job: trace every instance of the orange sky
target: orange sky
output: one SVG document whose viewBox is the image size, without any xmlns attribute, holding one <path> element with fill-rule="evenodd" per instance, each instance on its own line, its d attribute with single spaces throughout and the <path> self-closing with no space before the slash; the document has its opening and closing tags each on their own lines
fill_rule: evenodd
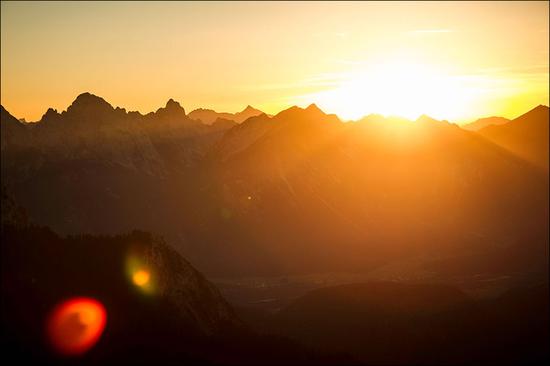
<svg viewBox="0 0 550 366">
<path fill-rule="evenodd" d="M 480 117 L 498 115 L 513 118 L 539 104 L 549 104 L 549 2 L 402 2 L 295 2 L 239 2 L 183 2 L 88 2 L 1 2 L 1 104 L 14 115 L 31 121 L 38 120 L 49 106 L 63 111 L 79 93 L 88 91 L 103 97 L 112 104 L 145 113 L 163 106 L 170 97 L 180 101 L 187 111 L 200 107 L 232 112 L 242 110 L 248 103 L 271 114 L 295 104 L 304 106 L 314 102 L 326 111 L 339 114 L 344 120 L 372 113 L 393 114 L 414 118 L 423 113 L 461 123 Z"/>
</svg>

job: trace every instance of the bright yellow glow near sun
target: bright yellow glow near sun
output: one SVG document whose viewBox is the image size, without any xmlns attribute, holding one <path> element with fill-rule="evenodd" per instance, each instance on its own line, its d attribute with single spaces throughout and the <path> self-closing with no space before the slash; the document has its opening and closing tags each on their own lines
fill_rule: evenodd
<svg viewBox="0 0 550 366">
<path fill-rule="evenodd" d="M 422 64 L 411 59 L 397 59 L 384 61 L 356 71 L 344 78 L 338 87 L 302 97 L 313 101 L 326 110 L 337 114 L 345 119 L 357 119 L 369 113 L 376 113 L 388 116 L 399 116 L 414 120 L 424 113 L 436 118 L 460 119 L 471 110 L 472 104 L 483 91 L 481 79 L 472 78 L 456 77 L 433 65 Z"/>
<path fill-rule="evenodd" d="M 315 102 L 324 112 L 335 113 L 344 120 L 360 118 L 371 113 L 400 115 L 413 119 L 421 114 L 462 124 L 482 117 L 495 116 L 515 118 L 539 104 L 548 105 L 549 1 L 438 2 L 393 1 L 251 2 L 111 2 L 1 1 L 0 104 L 16 118 L 37 122 L 50 107 L 64 111 L 79 94 L 87 91 L 100 96 L 113 105 L 147 114 L 163 106 L 170 97 L 176 99 L 188 112 L 196 108 L 209 108 L 222 112 L 238 112 L 249 104 L 269 114 L 275 114 L 294 105 L 305 106 Z"/>
</svg>

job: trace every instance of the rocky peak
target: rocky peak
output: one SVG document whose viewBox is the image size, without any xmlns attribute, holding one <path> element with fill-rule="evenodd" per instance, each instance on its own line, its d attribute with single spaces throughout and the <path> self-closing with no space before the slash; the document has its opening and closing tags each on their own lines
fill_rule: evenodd
<svg viewBox="0 0 550 366">
<path fill-rule="evenodd" d="M 523 118 L 527 117 L 532 118 L 537 118 L 548 119 L 549 109 L 549 107 L 541 104 L 536 107 L 518 118 Z"/>
<path fill-rule="evenodd" d="M 79 95 L 67 109 L 67 113 L 77 113 L 75 114 L 90 113 L 105 112 L 114 110 L 112 106 L 102 98 L 87 92 L 86 92 Z"/>
<path fill-rule="evenodd" d="M 317 113 L 321 113 L 324 114 L 324 113 L 316 104 L 312 103 L 306 109 L 306 111 Z"/>
<path fill-rule="evenodd" d="M 441 122 L 427 115 L 423 114 L 421 116 L 417 118 L 416 122 L 419 123 L 424 123 L 431 124 Z"/>
<path fill-rule="evenodd" d="M 48 108 L 48 109 L 42 117 L 40 121 L 41 122 L 45 122 L 55 120 L 58 118 L 59 118 L 60 114 L 56 110 L 52 108 Z"/>
<path fill-rule="evenodd" d="M 166 104 L 164 108 L 157 109 L 157 113 L 159 113 L 163 116 L 177 117 L 181 117 L 186 116 L 184 108 L 180 105 L 180 103 L 172 99 L 169 99 Z"/>
<path fill-rule="evenodd" d="M 169 99 L 166 104 L 165 109 L 170 110 L 183 110 L 183 107 L 181 107 L 180 103 L 172 99 Z"/>
</svg>

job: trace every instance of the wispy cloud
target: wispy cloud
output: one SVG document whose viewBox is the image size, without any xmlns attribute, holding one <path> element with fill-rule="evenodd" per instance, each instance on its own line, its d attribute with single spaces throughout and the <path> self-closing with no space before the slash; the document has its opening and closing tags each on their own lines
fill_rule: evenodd
<svg viewBox="0 0 550 366">
<path fill-rule="evenodd" d="M 329 38 L 342 38 L 340 39 L 348 38 L 351 34 L 352 36 L 352 32 L 345 30 L 341 30 L 343 31 L 336 31 L 316 32 L 312 35 L 316 37 Z"/>
<path fill-rule="evenodd" d="M 336 32 L 335 35 L 340 38 L 347 38 L 349 36 L 349 32 Z"/>
<path fill-rule="evenodd" d="M 369 61 L 363 60 L 357 60 L 341 59 L 337 59 L 336 58 L 335 63 L 347 65 L 366 65 L 370 62 Z"/>
<path fill-rule="evenodd" d="M 281 83 L 270 83 L 258 85 L 251 85 L 243 86 L 243 89 L 250 90 L 282 90 L 306 88 L 317 87 L 325 88 L 328 87 L 334 87 L 340 84 L 340 83 L 347 75 L 343 73 L 324 73 L 309 78 L 300 80 L 295 82 Z"/>
<path fill-rule="evenodd" d="M 534 75 L 540 74 L 544 75 L 549 73 L 549 65 L 539 64 L 541 65 L 529 65 L 517 67 L 509 67 L 511 66 L 486 68 L 477 71 L 481 74 L 499 74 L 504 73 L 511 74 Z"/>
<path fill-rule="evenodd" d="M 418 30 L 413 30 L 406 33 L 416 35 L 429 34 L 434 34 L 449 33 L 454 32 L 453 30 L 449 29 L 422 29 Z"/>
</svg>

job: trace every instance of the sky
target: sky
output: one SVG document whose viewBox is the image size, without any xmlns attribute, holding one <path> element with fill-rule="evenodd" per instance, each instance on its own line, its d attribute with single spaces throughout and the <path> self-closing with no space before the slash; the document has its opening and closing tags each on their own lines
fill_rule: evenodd
<svg viewBox="0 0 550 366">
<path fill-rule="evenodd" d="M 540 104 L 549 105 L 549 2 L 197 2 L 11 2 L 1 1 L 1 103 L 14 117 L 37 121 L 50 106 L 62 112 L 81 93 L 87 91 L 102 97 L 113 105 L 146 113 L 161 108 L 170 97 L 180 102 L 187 112 L 200 107 L 235 113 L 250 104 L 271 114 L 294 105 L 304 106 L 315 103 L 326 112 L 337 113 L 344 121 L 375 113 L 415 118 L 422 114 L 459 123 L 494 115 L 514 118 Z"/>
</svg>

